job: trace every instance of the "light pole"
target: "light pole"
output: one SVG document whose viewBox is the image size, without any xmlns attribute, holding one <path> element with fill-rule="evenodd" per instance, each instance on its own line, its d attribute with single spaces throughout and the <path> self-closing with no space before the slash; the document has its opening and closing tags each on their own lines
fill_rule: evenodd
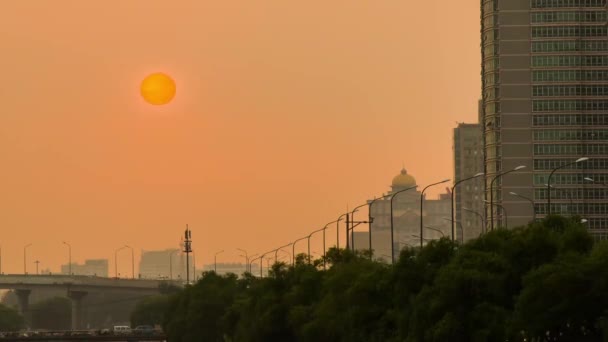
<svg viewBox="0 0 608 342">
<path fill-rule="evenodd" d="M 429 226 L 425 226 L 424 228 L 434 231 L 439 232 L 443 238 L 444 236 L 445 238 L 445 234 L 440 230 Z"/>
<path fill-rule="evenodd" d="M 248 271 L 247 265 L 249 264 L 249 257 L 247 251 L 243 249 L 237 248 L 235 249 L 244 253 L 245 254 L 240 256 L 243 256 L 245 259 L 245 272 L 249 272 Z"/>
<path fill-rule="evenodd" d="M 486 227 L 486 224 L 484 216 L 478 212 L 474 210 L 467 208 L 462 208 L 463 210 L 474 214 L 480 217 L 482 225 L 482 232 L 484 232 Z"/>
<path fill-rule="evenodd" d="M 412 189 L 415 189 L 419 186 L 415 186 L 411 187 L 398 191 L 393 194 L 391 194 L 390 203 L 390 228 L 391 235 L 390 233 L 391 239 L 391 261 L 393 265 L 395 262 L 394 239 L 394 227 L 393 206 L 393 202 L 395 198 L 398 194 Z"/>
<path fill-rule="evenodd" d="M 26 245 L 25 245 L 23 249 L 24 259 L 24 275 L 27 275 L 27 248 L 29 248 L 32 244 L 30 243 Z"/>
<path fill-rule="evenodd" d="M 597 182 L 593 179 L 588 177 L 585 177 L 584 180 L 587 181 L 592 182 L 592 183 L 601 185 L 605 187 L 608 187 L 608 184 L 603 183 L 601 182 Z"/>
<path fill-rule="evenodd" d="M 41 261 L 37 260 L 34 262 L 36 265 L 36 275 L 39 275 L 39 266 L 40 262 Z"/>
<path fill-rule="evenodd" d="M 451 222 L 453 222 L 459 225 L 462 234 L 461 235 L 461 242 L 465 241 L 464 240 L 463 238 L 464 234 L 464 229 L 462 223 L 459 221 L 454 220 L 449 218 L 441 218 L 444 220 Z"/>
<path fill-rule="evenodd" d="M 72 268 L 71 251 L 71 245 L 64 241 L 62 243 L 68 247 L 68 265 L 69 275 L 72 275 Z"/>
<path fill-rule="evenodd" d="M 492 206 L 495 206 L 499 208 L 504 212 L 505 222 L 505 228 L 508 229 L 508 217 L 507 212 L 505 207 L 501 205 L 496 203 L 492 203 L 491 206 L 490 210 L 493 210 Z M 484 202 L 488 203 L 489 204 L 485 199 Z"/>
<path fill-rule="evenodd" d="M 115 250 L 115 277 L 118 278 L 118 271 L 117 260 L 117 256 L 118 252 L 126 248 L 126 245 Z"/>
<path fill-rule="evenodd" d="M 338 220 L 336 220 L 326 224 L 323 229 L 323 266 L 325 271 L 326 269 L 326 237 L 325 239 L 326 234 L 326 230 L 328 227 L 330 225 L 334 223 L 338 222 Z M 292 262 L 293 264 L 293 259 Z"/>
<path fill-rule="evenodd" d="M 373 255 L 372 248 L 372 224 L 374 219 L 371 215 L 372 211 L 372 205 L 378 200 L 391 196 L 390 193 L 389 195 L 385 195 L 378 198 L 376 198 L 370 201 L 368 207 L 368 222 L 369 240 L 369 244 L 370 260 L 373 258 L 372 253 Z"/>
<path fill-rule="evenodd" d="M 300 241 L 308 238 L 307 236 L 305 237 L 303 237 L 296 240 L 291 244 L 292 246 L 292 262 L 295 267 L 295 260 L 296 262 L 295 255 L 295 249 L 296 243 Z"/>
<path fill-rule="evenodd" d="M 312 236 L 313 235 L 318 232 L 324 231 L 326 229 L 324 228 L 317 230 L 310 233 L 307 238 L 308 246 L 308 263 L 311 264 L 311 260 L 310 245 L 310 240 Z"/>
<path fill-rule="evenodd" d="M 547 216 L 551 215 L 551 180 L 554 173 L 559 170 L 572 165 L 582 162 L 586 161 L 590 158 L 584 157 L 582 157 L 573 162 L 562 165 L 552 170 L 550 174 L 549 175 L 547 183 L 547 195 L 548 201 Z"/>
<path fill-rule="evenodd" d="M 225 250 L 220 250 L 222 251 L 215 252 L 214 259 L 214 271 L 217 275 L 217 255 L 223 253 L 224 251 Z"/>
<path fill-rule="evenodd" d="M 247 259 L 246 271 L 252 274 L 252 261 L 255 259 L 252 259 L 260 254 L 257 253 L 252 255 Z"/>
<path fill-rule="evenodd" d="M 445 179 L 445 180 L 427 185 L 422 191 L 420 197 L 420 243 L 421 249 L 423 246 L 424 227 L 423 224 L 423 212 L 424 194 L 427 189 L 433 186 L 449 182 L 451 180 L 449 179 Z"/>
<path fill-rule="evenodd" d="M 336 247 L 339 251 L 339 223 L 342 219 L 343 217 L 347 215 L 347 213 L 343 213 L 345 214 L 340 215 L 336 221 Z"/>
<path fill-rule="evenodd" d="M 128 245 L 126 245 L 123 247 L 130 249 L 131 253 L 131 257 L 132 275 L 132 279 L 135 279 L 134 274 L 134 249 Z"/>
<path fill-rule="evenodd" d="M 500 177 L 510 173 L 518 171 L 527 167 L 525 165 L 521 165 L 505 172 L 496 174 L 493 178 L 491 182 L 490 193 L 490 202 L 491 226 L 491 230 L 495 229 L 494 228 L 494 210 L 493 208 L 494 204 L 493 195 L 494 191 L 493 190 L 494 182 Z"/>
<path fill-rule="evenodd" d="M 534 201 L 530 198 L 519 194 L 514 192 L 509 192 L 510 195 L 521 198 L 527 201 L 531 204 L 533 212 L 533 222 L 537 221 L 536 220 L 535 205 Z"/>
<path fill-rule="evenodd" d="M 276 265 L 278 258 L 278 251 L 284 248 L 288 247 L 292 245 L 292 243 L 290 243 L 275 249 L 270 252 L 273 253 L 274 253 L 274 262 Z"/>
<path fill-rule="evenodd" d="M 355 212 L 357 212 L 359 208 L 361 208 L 365 206 L 368 206 L 368 203 L 365 203 L 354 208 L 351 212 L 351 224 L 352 226 L 350 230 L 351 232 L 351 246 L 353 253 L 355 250 L 354 239 L 354 235 L 355 221 L 354 216 Z"/>
<path fill-rule="evenodd" d="M 454 203 L 455 189 L 460 183 L 477 178 L 484 175 L 483 171 L 482 173 L 478 173 L 473 176 L 466 178 L 463 179 L 455 182 L 451 189 L 451 205 L 452 219 L 455 220 L 454 207 Z M 452 220 L 451 229 L 451 234 L 452 242 L 454 242 L 455 238 L 455 226 L 453 221 Z"/>
</svg>

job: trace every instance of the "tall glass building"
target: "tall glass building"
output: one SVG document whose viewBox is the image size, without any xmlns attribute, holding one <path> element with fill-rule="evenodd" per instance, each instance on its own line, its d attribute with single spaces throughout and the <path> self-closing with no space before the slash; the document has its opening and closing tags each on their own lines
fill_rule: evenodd
<svg viewBox="0 0 608 342">
<path fill-rule="evenodd" d="M 494 227 L 509 225 L 511 227 L 529 222 L 533 217 L 542 218 L 549 211 L 547 187 L 548 177 L 552 170 L 586 156 L 589 160 L 558 170 L 552 178 L 551 213 L 566 215 L 578 215 L 587 220 L 588 229 L 599 239 L 608 239 L 608 184 L 608 127 L 608 26 L 606 0 L 481 0 L 482 70 L 482 124 L 484 128 L 484 165 L 486 173 L 486 199 L 490 199 L 491 181 L 495 175 L 523 165 L 524 169 L 496 179 L 493 196 L 496 206 L 487 206 L 486 214 L 488 218 L 494 216 Z"/>
</svg>

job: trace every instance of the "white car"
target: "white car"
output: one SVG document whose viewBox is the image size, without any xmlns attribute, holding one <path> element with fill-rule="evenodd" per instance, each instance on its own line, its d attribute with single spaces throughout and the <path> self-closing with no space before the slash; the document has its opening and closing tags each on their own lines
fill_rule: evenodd
<svg viewBox="0 0 608 342">
<path fill-rule="evenodd" d="M 131 334 L 132 332 L 131 328 L 128 326 L 114 326 L 113 329 L 113 333 L 117 335 L 122 335 Z"/>
</svg>

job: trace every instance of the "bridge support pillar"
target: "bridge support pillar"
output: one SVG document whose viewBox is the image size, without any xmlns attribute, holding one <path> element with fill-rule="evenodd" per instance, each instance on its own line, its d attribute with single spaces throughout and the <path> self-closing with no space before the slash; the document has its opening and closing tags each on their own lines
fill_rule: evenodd
<svg viewBox="0 0 608 342">
<path fill-rule="evenodd" d="M 88 294 L 84 291 L 74 291 L 68 290 L 68 297 L 72 300 L 72 305 L 71 320 L 72 330 L 77 330 L 82 329 L 82 302 L 83 298 Z"/>
<path fill-rule="evenodd" d="M 24 317 L 27 327 L 31 324 L 31 319 L 29 309 L 29 297 L 31 293 L 31 290 L 25 289 L 19 289 L 14 291 L 17 297 L 19 310 L 20 314 Z"/>
</svg>

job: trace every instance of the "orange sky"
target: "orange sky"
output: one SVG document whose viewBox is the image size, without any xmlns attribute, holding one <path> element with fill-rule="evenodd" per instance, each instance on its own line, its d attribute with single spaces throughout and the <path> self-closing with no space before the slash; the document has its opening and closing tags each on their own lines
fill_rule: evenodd
<svg viewBox="0 0 608 342">
<path fill-rule="evenodd" d="M 30 243 L 28 269 L 32 272 L 35 258 L 55 272 L 68 256 L 62 240 L 72 243 L 74 261 L 82 262 L 86 258 L 111 258 L 115 249 L 127 243 L 139 250 L 172 247 L 177 243 L 187 222 L 192 229 L 198 265 L 212 262 L 214 252 L 223 249 L 222 261 L 238 260 L 237 246 L 253 253 L 272 249 L 302 236 L 334 219 L 347 208 L 385 191 L 403 163 L 422 185 L 452 176 L 452 130 L 456 121 L 476 121 L 479 92 L 479 2 L 434 0 L 416 1 L 291 1 L 129 0 L 93 1 L 71 0 L 23 0 L 3 2 L 0 14 L 0 207 L 0 223 L 4 273 L 23 271 L 23 245 Z M 162 71 L 174 76 L 178 89 L 174 103 L 161 107 L 147 106 L 139 96 L 139 83 L 148 73 Z M 119 272 L 131 270 L 127 252 L 120 258 Z"/>
</svg>

